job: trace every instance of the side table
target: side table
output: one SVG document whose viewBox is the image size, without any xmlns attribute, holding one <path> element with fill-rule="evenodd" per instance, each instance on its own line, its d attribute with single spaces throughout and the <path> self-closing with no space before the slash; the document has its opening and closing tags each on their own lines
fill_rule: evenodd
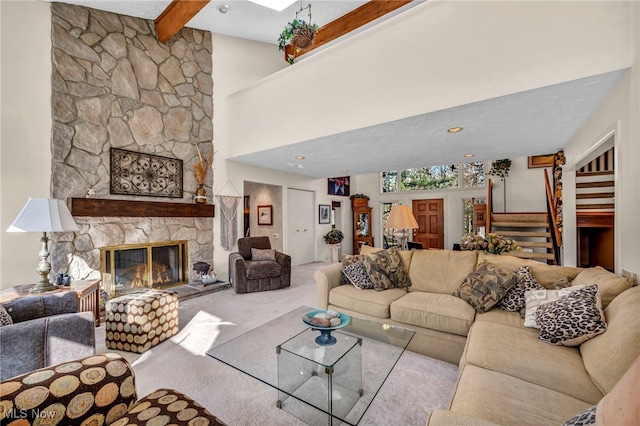
<svg viewBox="0 0 640 426">
<path fill-rule="evenodd" d="M 29 289 L 35 285 L 18 285 L 0 292 L 0 303 L 2 303 L 19 298 L 32 296 L 41 294 L 70 291 L 74 291 L 78 294 L 79 304 L 79 311 L 82 312 L 86 311 L 94 313 L 95 323 L 96 328 L 100 325 L 100 279 L 92 280 L 80 280 L 72 281 L 69 286 L 59 286 L 58 289 L 42 293 L 30 293 Z"/>
</svg>

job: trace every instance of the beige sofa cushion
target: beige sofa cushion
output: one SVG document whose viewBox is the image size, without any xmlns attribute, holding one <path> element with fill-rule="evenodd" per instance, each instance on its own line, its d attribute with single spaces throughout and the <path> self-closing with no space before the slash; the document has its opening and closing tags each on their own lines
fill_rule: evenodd
<svg viewBox="0 0 640 426">
<path fill-rule="evenodd" d="M 594 382 L 602 392 L 606 394 L 611 390 L 640 354 L 640 287 L 636 286 L 624 292 L 614 299 L 604 311 L 608 327 L 606 332 L 582 344 L 580 349 L 585 367 Z"/>
<path fill-rule="evenodd" d="M 406 289 L 404 288 L 391 289 L 383 291 L 369 290 L 362 290 L 350 285 L 343 285 L 333 288 L 329 295 L 329 304 L 340 308 L 344 308 L 378 318 L 385 319 L 390 318 L 390 306 L 392 302 L 407 294 Z"/>
<path fill-rule="evenodd" d="M 474 323 L 470 331 L 460 365 L 470 364 L 490 370 L 506 374 L 528 382 L 536 384 L 590 403 L 595 404 L 602 398 L 603 394 L 592 381 L 583 364 L 579 348 L 559 347 L 539 341 L 537 333 L 505 325 L 482 321 Z"/>
<path fill-rule="evenodd" d="M 581 271 L 581 268 L 553 265 L 549 265 L 541 262 L 528 259 L 523 259 L 513 256 L 507 254 L 503 255 L 495 255 L 484 252 L 479 252 L 477 262 L 480 263 L 485 260 L 506 269 L 515 270 L 521 266 L 529 266 L 534 277 L 541 285 L 548 288 L 556 281 L 566 276 L 573 280 Z"/>
<path fill-rule="evenodd" d="M 499 426 L 492 422 L 463 414 L 461 413 L 443 410 L 438 410 L 431 412 L 427 420 L 427 426 L 449 426 L 454 425 L 477 426 Z"/>
<path fill-rule="evenodd" d="M 459 335 L 466 336 L 474 320 L 475 312 L 473 308 L 464 301 L 454 296 L 449 295 L 421 292 L 411 292 L 392 303 L 390 311 L 392 320 L 409 325 L 418 326 Z"/>
<path fill-rule="evenodd" d="M 503 425 L 559 425 L 594 404 L 588 403 L 556 391 L 507 375 L 468 364 L 463 367 L 451 405 L 451 410 L 497 423 Z"/>
<path fill-rule="evenodd" d="M 463 280 L 475 269 L 477 261 L 477 251 L 424 250 L 414 250 L 411 260 L 411 264 L 409 270 L 409 275 L 412 285 L 409 292 L 418 291 L 445 294 L 451 294 L 458 289 Z"/>
<path fill-rule="evenodd" d="M 495 308 L 487 312 L 481 314 L 477 314 L 475 318 L 475 322 L 487 322 L 505 325 L 518 328 L 532 331 L 537 336 L 537 329 L 525 328 L 524 325 L 524 320 L 521 318 L 519 313 L 506 311 Z"/>
<path fill-rule="evenodd" d="M 597 284 L 598 286 L 603 308 L 607 307 L 615 297 L 627 289 L 631 288 L 632 284 L 628 279 L 612 273 L 601 267 L 597 266 L 592 268 L 585 269 L 580 272 L 571 283 L 572 286 L 581 285 L 587 286 L 593 284 Z"/>
</svg>

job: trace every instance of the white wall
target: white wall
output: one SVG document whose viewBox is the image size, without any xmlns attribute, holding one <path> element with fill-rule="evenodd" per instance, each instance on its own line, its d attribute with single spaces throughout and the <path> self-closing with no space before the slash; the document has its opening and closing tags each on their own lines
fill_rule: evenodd
<svg viewBox="0 0 640 426">
<path fill-rule="evenodd" d="M 567 171 L 574 169 L 574 171 L 565 173 L 565 189 L 564 212 L 565 234 L 564 263 L 568 265 L 576 265 L 575 198 L 575 168 L 580 166 L 582 161 L 594 154 L 598 144 L 611 132 L 615 132 L 616 204 L 615 234 L 616 260 L 616 272 L 621 273 L 623 268 L 638 273 L 640 272 L 640 223 L 639 219 L 640 203 L 640 140 L 640 65 L 640 4 L 634 1 L 630 6 L 630 16 L 632 20 L 632 48 L 633 63 L 631 68 L 607 99 L 582 128 L 566 146 Z"/>
<path fill-rule="evenodd" d="M 45 2 L 27 1 L 0 1 L 1 84 L 0 91 L 1 124 L 0 140 L 0 288 L 6 288 L 16 284 L 32 283 L 40 279 L 35 270 L 39 260 L 38 253 L 40 249 L 39 235 L 35 233 L 9 233 L 5 232 L 30 196 L 48 198 L 50 194 L 51 160 L 51 114 L 50 110 L 51 96 L 51 43 L 50 39 L 51 23 L 49 4 Z"/>
<path fill-rule="evenodd" d="M 429 1 L 299 61 L 295 65 L 233 95 L 228 99 L 230 110 L 229 122 L 232 147 L 228 154 L 235 156 L 395 120 L 628 67 L 631 63 L 628 4 L 623 2 L 579 2 Z M 302 96 L 313 101 L 304 103 L 304 109 L 292 97 Z M 286 122 L 286 132 L 281 131 Z"/>
</svg>

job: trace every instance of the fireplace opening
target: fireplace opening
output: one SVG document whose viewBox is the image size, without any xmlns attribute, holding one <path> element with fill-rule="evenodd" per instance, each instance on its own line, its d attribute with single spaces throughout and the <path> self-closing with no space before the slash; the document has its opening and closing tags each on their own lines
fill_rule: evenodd
<svg viewBox="0 0 640 426">
<path fill-rule="evenodd" d="M 162 288 L 187 282 L 187 241 L 172 241 L 164 243 L 134 244 L 101 248 L 101 256 L 102 272 L 104 289 L 112 296 L 152 288 Z"/>
</svg>

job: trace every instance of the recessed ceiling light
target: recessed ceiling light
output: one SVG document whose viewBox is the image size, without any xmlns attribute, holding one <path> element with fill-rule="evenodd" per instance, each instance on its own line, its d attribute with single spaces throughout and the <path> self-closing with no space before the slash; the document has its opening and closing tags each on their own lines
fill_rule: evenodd
<svg viewBox="0 0 640 426">
<path fill-rule="evenodd" d="M 296 156 L 295 159 L 298 160 L 304 160 L 305 158 L 305 156 L 304 156 L 298 155 L 300 156 Z"/>
<path fill-rule="evenodd" d="M 231 8 L 228 4 L 223 4 L 218 7 L 218 11 L 223 14 L 227 13 Z"/>
<path fill-rule="evenodd" d="M 294 0 L 249 0 L 252 2 L 277 11 L 280 12 L 288 7 L 296 1 Z"/>
<path fill-rule="evenodd" d="M 465 157 L 469 158 L 474 157 L 474 154 L 472 153 L 466 153 L 468 154 L 464 154 L 464 158 Z"/>
<path fill-rule="evenodd" d="M 350 170 L 348 169 L 342 169 L 341 171 L 344 173 L 348 172 Z"/>
<path fill-rule="evenodd" d="M 457 133 L 463 130 L 463 128 L 461 127 L 452 127 L 447 130 L 447 132 L 452 133 Z"/>
</svg>

